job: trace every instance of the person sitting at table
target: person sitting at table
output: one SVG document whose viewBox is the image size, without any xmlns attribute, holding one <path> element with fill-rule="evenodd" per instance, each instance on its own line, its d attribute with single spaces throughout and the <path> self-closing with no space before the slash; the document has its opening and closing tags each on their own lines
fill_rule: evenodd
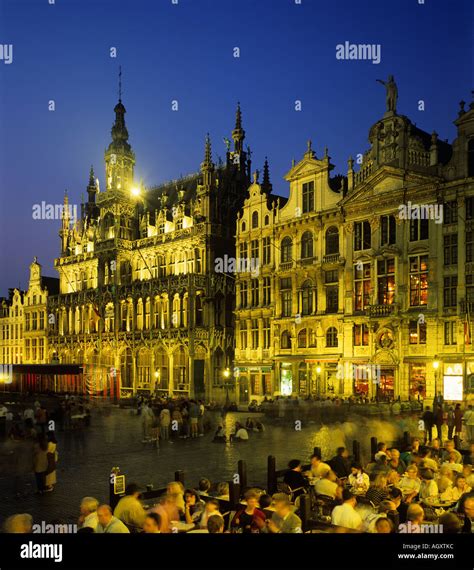
<svg viewBox="0 0 474 570">
<path fill-rule="evenodd" d="M 200 529 L 207 529 L 207 522 L 210 517 L 214 515 L 222 517 L 222 515 L 219 510 L 219 501 L 216 499 L 207 499 L 205 506 L 198 524 Z"/>
<path fill-rule="evenodd" d="M 437 482 L 439 493 L 439 500 L 442 502 L 453 502 L 453 482 L 449 477 L 445 476 L 440 476 Z"/>
<path fill-rule="evenodd" d="M 205 502 L 199 498 L 198 493 L 193 489 L 186 489 L 184 495 L 185 506 L 184 515 L 184 519 L 187 524 L 197 524 L 203 513 L 205 506 Z"/>
<path fill-rule="evenodd" d="M 362 519 L 358 512 L 355 509 L 357 502 L 356 496 L 348 489 L 344 489 L 342 493 L 342 498 L 343 502 L 342 505 L 335 506 L 331 514 L 331 521 L 333 525 L 340 526 L 356 530 L 361 530 L 363 525 Z"/>
<path fill-rule="evenodd" d="M 258 503 L 259 497 L 257 493 L 253 491 L 247 491 L 245 494 L 245 498 L 247 505 L 243 508 L 237 511 L 231 522 L 231 528 L 236 529 L 240 529 L 244 533 L 259 533 L 265 525 L 266 516 L 258 507 Z"/>
<path fill-rule="evenodd" d="M 434 475 L 433 471 L 429 469 L 425 469 L 421 474 L 422 481 L 420 486 L 419 497 L 422 500 L 428 500 L 432 502 L 439 494 L 439 490 L 436 482 L 434 479 Z"/>
<path fill-rule="evenodd" d="M 184 514 L 185 505 L 184 498 L 184 488 L 183 484 L 179 481 L 173 481 L 167 484 L 167 493 L 176 497 L 176 505 L 180 514 Z"/>
<path fill-rule="evenodd" d="M 465 476 L 467 485 L 472 488 L 474 488 L 474 473 L 472 465 L 468 464 L 463 465 L 463 475 Z"/>
<path fill-rule="evenodd" d="M 224 533 L 224 527 L 225 525 L 223 517 L 219 515 L 213 515 L 208 518 L 206 528 L 202 529 L 195 529 L 188 532 L 188 534 L 199 533 L 204 533 L 215 534 Z"/>
<path fill-rule="evenodd" d="M 306 477 L 314 478 L 318 479 L 322 477 L 331 469 L 329 465 L 323 462 L 319 453 L 313 453 L 310 460 L 311 464 L 310 465 L 310 470 L 305 473 Z"/>
<path fill-rule="evenodd" d="M 462 463 L 462 457 L 461 453 L 457 450 L 455 449 L 455 445 L 453 440 L 448 440 L 445 444 L 444 449 L 441 453 L 441 460 L 444 462 L 449 461 L 450 454 L 453 453 L 455 454 L 455 463 L 463 464 Z"/>
<path fill-rule="evenodd" d="M 431 456 L 435 461 L 439 462 L 441 459 L 441 455 L 442 451 L 441 447 L 441 443 L 439 438 L 435 438 L 431 443 L 430 450 L 431 448 Z"/>
<path fill-rule="evenodd" d="M 221 482 L 216 484 L 216 491 L 214 496 L 219 499 L 225 500 L 229 500 L 229 496 L 230 491 L 228 482 Z"/>
<path fill-rule="evenodd" d="M 295 513 L 287 495 L 283 493 L 278 493 L 274 495 L 274 505 L 275 511 L 273 514 L 271 519 L 267 519 L 266 524 L 262 529 L 262 532 L 277 533 L 302 533 L 302 521 Z"/>
<path fill-rule="evenodd" d="M 431 449 L 425 446 L 423 446 L 420 450 L 419 454 L 420 458 L 420 469 L 423 470 L 428 469 L 434 472 L 438 471 L 438 463 L 431 456 Z"/>
<path fill-rule="evenodd" d="M 166 493 L 160 497 L 158 505 L 150 509 L 149 512 L 155 512 L 160 515 L 161 521 L 160 529 L 161 533 L 171 533 L 171 521 L 179 521 L 179 513 L 178 509 L 176 505 L 176 496 Z"/>
<path fill-rule="evenodd" d="M 200 496 L 208 496 L 212 485 L 211 484 L 210 480 L 206 478 L 201 478 L 198 483 L 198 487 L 197 491 Z"/>
<path fill-rule="evenodd" d="M 323 477 L 316 482 L 314 486 L 314 490 L 316 495 L 321 495 L 329 497 L 333 499 L 342 499 L 342 487 L 338 485 L 337 480 L 336 474 L 330 468 Z"/>
<path fill-rule="evenodd" d="M 148 513 L 145 518 L 143 525 L 143 530 L 142 532 L 146 534 L 161 533 L 161 516 L 157 513 Z"/>
<path fill-rule="evenodd" d="M 271 506 L 272 504 L 272 497 L 266 493 L 259 496 L 259 505 L 260 509 L 265 509 Z"/>
<path fill-rule="evenodd" d="M 406 470 L 406 465 L 404 461 L 400 457 L 400 451 L 395 448 L 391 448 L 390 453 L 391 457 L 388 463 L 389 467 L 397 471 L 402 476 Z"/>
<path fill-rule="evenodd" d="M 232 437 L 232 441 L 248 441 L 249 437 L 248 432 L 240 423 L 238 429 L 236 429 L 236 433 Z"/>
<path fill-rule="evenodd" d="M 140 500 L 141 493 L 139 487 L 134 483 L 129 483 L 126 488 L 124 497 L 120 499 L 114 510 L 114 516 L 119 519 L 127 525 L 141 529 L 145 519 L 146 513 Z"/>
<path fill-rule="evenodd" d="M 346 448 L 342 446 L 337 448 L 335 457 L 329 461 L 329 465 L 336 474 L 339 479 L 344 478 L 349 476 L 351 472 L 350 467 L 349 457 L 349 453 Z"/>
<path fill-rule="evenodd" d="M 366 494 L 366 498 L 376 507 L 378 506 L 381 501 L 387 499 L 389 492 L 388 484 L 386 475 L 380 472 L 371 483 L 368 490 Z"/>
<path fill-rule="evenodd" d="M 296 459 L 292 459 L 288 464 L 289 471 L 286 472 L 282 481 L 287 484 L 293 492 L 293 497 L 295 498 L 304 493 L 306 487 L 308 483 L 307 479 L 303 476 L 302 471 L 302 465 L 300 460 Z"/>
<path fill-rule="evenodd" d="M 414 503 L 409 505 L 407 512 L 407 522 L 410 522 L 413 527 L 413 525 L 420 526 L 423 522 L 425 517 L 425 513 L 423 508 L 419 503 Z"/>
<path fill-rule="evenodd" d="M 452 489 L 453 501 L 458 501 L 464 493 L 470 493 L 472 489 L 467 483 L 464 474 L 459 474 L 456 478 L 455 484 Z"/>
<path fill-rule="evenodd" d="M 368 475 L 364 472 L 360 463 L 354 462 L 351 466 L 351 473 L 348 478 L 348 480 L 351 492 L 356 495 L 365 495 L 370 485 L 370 480 Z"/>
<path fill-rule="evenodd" d="M 462 464 L 457 462 L 457 456 L 455 452 L 455 450 L 452 450 L 448 456 L 448 460 L 443 463 L 442 465 L 448 467 L 457 473 L 462 473 L 463 469 L 463 465 Z"/>
</svg>

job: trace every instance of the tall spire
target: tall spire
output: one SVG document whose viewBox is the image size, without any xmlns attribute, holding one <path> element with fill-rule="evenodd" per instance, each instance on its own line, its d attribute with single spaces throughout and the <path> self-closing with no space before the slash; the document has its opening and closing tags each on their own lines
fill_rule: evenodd
<svg viewBox="0 0 474 570">
<path fill-rule="evenodd" d="M 261 186 L 262 190 L 267 193 L 270 193 L 272 190 L 272 185 L 270 181 L 269 166 L 267 157 L 265 157 L 265 159 L 263 171 L 263 180 Z"/>
<path fill-rule="evenodd" d="M 232 137 L 234 141 L 234 148 L 235 152 L 242 152 L 243 148 L 243 141 L 245 138 L 245 132 L 242 127 L 242 115 L 240 106 L 240 102 L 237 103 L 236 117 L 236 121 L 234 130 L 232 132 Z"/>
<path fill-rule="evenodd" d="M 236 116 L 236 120 L 235 129 L 238 130 L 242 129 L 242 117 L 240 105 L 240 102 L 238 102 L 237 105 Z"/>
<path fill-rule="evenodd" d="M 203 185 L 207 186 L 211 184 L 212 177 L 212 173 L 214 169 L 214 166 L 212 162 L 212 155 L 211 142 L 209 133 L 207 133 L 205 141 L 205 153 L 204 160 L 201 164 L 201 171 L 203 174 Z"/>
<path fill-rule="evenodd" d="M 95 202 L 95 196 L 97 192 L 97 186 L 94 173 L 93 166 L 91 165 L 89 176 L 89 180 L 87 188 L 88 198 L 88 202 Z"/>
</svg>

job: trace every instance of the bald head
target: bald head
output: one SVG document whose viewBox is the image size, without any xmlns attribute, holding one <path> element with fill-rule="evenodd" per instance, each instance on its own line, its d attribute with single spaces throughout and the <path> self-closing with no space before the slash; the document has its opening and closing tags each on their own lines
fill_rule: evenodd
<svg viewBox="0 0 474 570">
<path fill-rule="evenodd" d="M 111 520 L 113 515 L 111 507 L 109 505 L 103 504 L 104 505 L 100 505 L 97 509 L 97 514 L 99 522 L 103 527 L 107 526 Z"/>
</svg>

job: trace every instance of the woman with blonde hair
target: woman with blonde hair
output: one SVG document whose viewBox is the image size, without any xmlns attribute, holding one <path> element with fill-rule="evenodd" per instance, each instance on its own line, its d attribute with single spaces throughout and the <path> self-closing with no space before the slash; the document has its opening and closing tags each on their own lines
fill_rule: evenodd
<svg viewBox="0 0 474 570">
<path fill-rule="evenodd" d="M 185 510 L 184 491 L 184 487 L 182 483 L 178 481 L 175 481 L 168 483 L 166 492 L 170 495 L 174 496 L 176 501 L 176 506 L 181 514 L 184 514 Z"/>
<path fill-rule="evenodd" d="M 366 494 L 366 498 L 371 501 L 374 506 L 378 506 L 380 502 L 388 498 L 389 495 L 388 480 L 386 475 L 382 473 L 379 473 L 372 482 Z"/>
</svg>

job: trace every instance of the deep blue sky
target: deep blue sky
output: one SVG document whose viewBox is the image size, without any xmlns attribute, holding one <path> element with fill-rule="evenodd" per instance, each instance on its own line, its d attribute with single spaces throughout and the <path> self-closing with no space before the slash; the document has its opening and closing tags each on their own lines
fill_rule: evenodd
<svg viewBox="0 0 474 570">
<path fill-rule="evenodd" d="M 13 44 L 13 64 L 0 63 L 0 294 L 6 294 L 8 286 L 27 286 L 28 266 L 35 254 L 43 265 L 45 274 L 57 276 L 52 264 L 59 251 L 59 221 L 33 221 L 31 208 L 36 202 L 59 203 L 67 187 L 72 202 L 78 204 L 87 184 L 89 167 L 93 163 L 104 189 L 103 151 L 109 142 L 117 91 L 118 64 L 123 65 L 123 94 L 130 140 L 137 157 L 136 173 L 148 186 L 198 170 L 202 157 L 205 132 L 211 133 L 214 155 L 225 156 L 224 135 L 229 137 L 234 123 L 236 101 L 240 100 L 248 143 L 253 150 L 254 168 L 259 168 L 268 154 L 275 193 L 287 195 L 287 184 L 282 178 L 294 158 L 301 159 L 308 137 L 319 156 L 327 144 L 336 172 L 346 173 L 348 156 L 366 150 L 369 127 L 385 112 L 384 88 L 374 81 L 394 73 L 399 89 L 398 110 L 429 132 L 436 129 L 441 138 L 453 139 L 459 100 L 469 100 L 472 83 L 472 0 L 426 0 L 423 6 L 416 0 L 304 0 L 297 6 L 293 0 L 180 0 L 177 6 L 170 0 L 57 0 L 54 6 L 46 0 L 0 0 L 0 44 Z M 337 61 L 334 46 L 342 42 L 382 44 L 382 62 L 377 66 L 368 61 Z M 294 100 L 302 100 L 303 111 L 294 112 Z M 417 111 L 417 100 L 425 99 L 426 111 Z M 171 111 L 171 100 L 179 100 L 179 112 Z M 118 58 L 109 58 L 109 48 L 118 48 Z M 56 112 L 47 111 L 50 98 L 56 102 Z M 240 46 L 241 59 L 233 58 L 232 49 Z"/>
</svg>

